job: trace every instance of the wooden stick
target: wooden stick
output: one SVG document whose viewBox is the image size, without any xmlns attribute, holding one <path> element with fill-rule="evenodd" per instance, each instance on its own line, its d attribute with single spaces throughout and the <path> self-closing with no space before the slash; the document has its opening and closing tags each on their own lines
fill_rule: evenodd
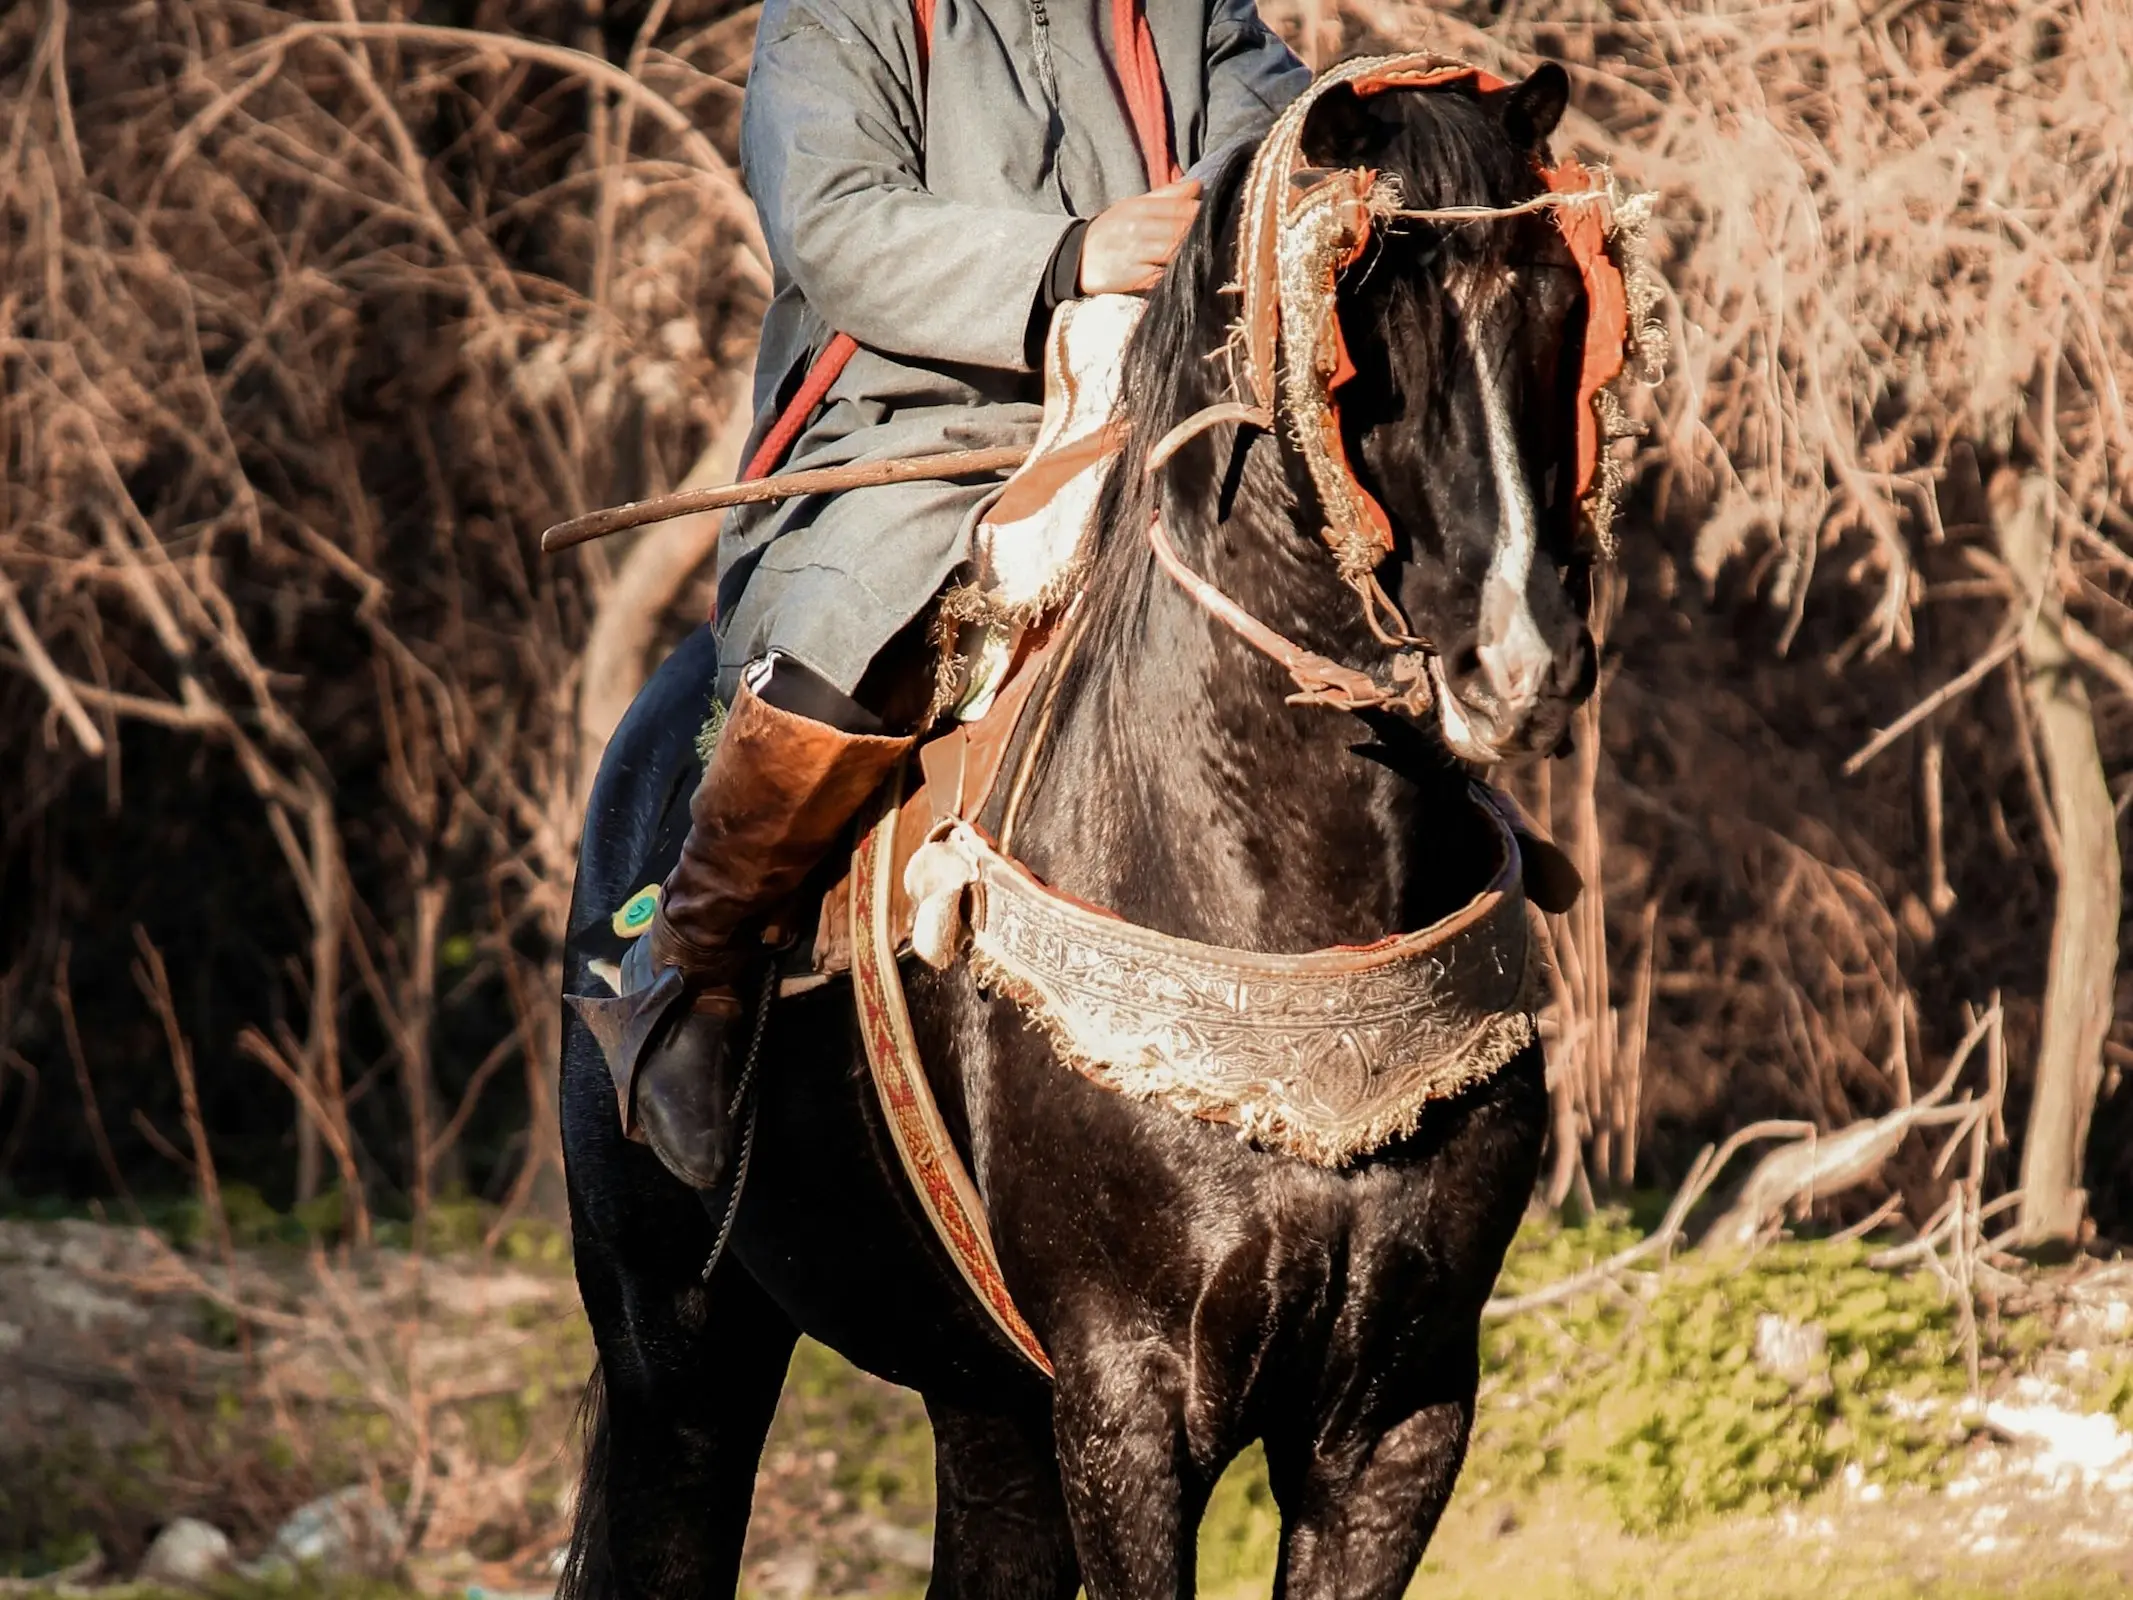
<svg viewBox="0 0 2133 1600">
<path fill-rule="evenodd" d="M 1844 763 L 1841 770 L 1846 777 L 1852 776 L 1914 726 L 1945 704 L 1973 687 L 2002 662 L 2013 656 L 2021 645 L 2021 629 L 2018 623 L 2010 626 L 1984 654 L 1969 667 L 1926 697 L 1878 733 Z"/>
<path fill-rule="evenodd" d="M 1008 445 L 814 469 L 722 486 L 678 492 L 589 513 L 555 525 L 541 535 L 542 552 L 551 553 L 630 528 L 693 513 L 812 494 L 829 494 L 862 487 L 999 474 L 1019 467 L 1028 456 L 1027 447 Z"/>
<path fill-rule="evenodd" d="M 59 711 L 84 751 L 94 758 L 104 755 L 105 741 L 70 684 L 45 649 L 32 622 L 18 602 L 16 588 L 4 573 L 0 573 L 0 619 L 21 651 L 32 677 L 46 692 L 53 706 Z"/>
</svg>

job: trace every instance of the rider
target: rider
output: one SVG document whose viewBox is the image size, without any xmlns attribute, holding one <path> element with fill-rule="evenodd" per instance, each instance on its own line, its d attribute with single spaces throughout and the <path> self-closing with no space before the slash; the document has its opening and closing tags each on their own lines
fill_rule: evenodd
<svg viewBox="0 0 2133 1600">
<path fill-rule="evenodd" d="M 1309 74 L 1243 0 L 766 0 L 740 129 L 743 177 L 759 208 L 777 285 L 758 347 L 751 473 L 1031 441 L 1041 416 L 1037 359 L 1053 308 L 1068 297 L 1151 288 L 1194 218 L 1202 174 L 1232 146 L 1262 135 Z M 723 1174 L 730 1137 L 711 1072 L 762 978 L 765 919 L 794 892 L 915 737 L 914 665 L 925 649 L 921 614 L 963 558 L 985 487 L 935 482 L 883 486 L 730 513 L 719 546 L 720 695 L 730 710 L 692 802 L 690 832 L 648 933 L 632 945 L 618 1001 L 583 1006 L 613 1065 L 625 1125 L 686 1182 L 710 1188 Z M 858 342 L 780 463 L 776 424 L 814 397 L 835 332 Z"/>
</svg>

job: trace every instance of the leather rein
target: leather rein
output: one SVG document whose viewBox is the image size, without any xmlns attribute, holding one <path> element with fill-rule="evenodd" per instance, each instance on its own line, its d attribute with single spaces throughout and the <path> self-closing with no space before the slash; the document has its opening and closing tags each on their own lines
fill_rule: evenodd
<svg viewBox="0 0 2133 1600">
<path fill-rule="evenodd" d="M 1145 534 L 1159 565 L 1204 612 L 1285 670 L 1297 688 L 1284 703 L 1353 712 L 1386 708 L 1417 716 L 1427 711 L 1435 700 L 1429 665 L 1434 653 L 1429 646 L 1399 652 L 1393 660 L 1390 684 L 1301 646 L 1259 618 L 1187 564 L 1179 556 L 1157 512 L 1150 517 Z"/>
</svg>

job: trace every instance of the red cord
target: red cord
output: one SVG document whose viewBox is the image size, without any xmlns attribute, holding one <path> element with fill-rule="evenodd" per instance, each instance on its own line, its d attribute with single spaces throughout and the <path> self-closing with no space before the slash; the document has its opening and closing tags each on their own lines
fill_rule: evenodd
<svg viewBox="0 0 2133 1600">
<path fill-rule="evenodd" d="M 837 333 L 815 359 L 805 379 L 745 467 L 738 481 L 747 482 L 759 480 L 775 472 L 815 411 L 860 346 L 847 334 Z"/>
<path fill-rule="evenodd" d="M 922 92 L 929 62 L 935 19 L 936 0 L 912 0 L 917 25 L 916 34 L 921 86 Z"/>
<path fill-rule="evenodd" d="M 1113 36 L 1120 80 L 1151 188 L 1161 186 L 1182 177 L 1172 150 L 1166 93 L 1151 31 L 1141 0 L 1113 0 Z"/>
</svg>

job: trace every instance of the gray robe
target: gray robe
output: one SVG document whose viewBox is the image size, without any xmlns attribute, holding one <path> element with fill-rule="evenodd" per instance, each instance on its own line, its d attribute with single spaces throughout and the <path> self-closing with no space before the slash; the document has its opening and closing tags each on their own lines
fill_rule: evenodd
<svg viewBox="0 0 2133 1600">
<path fill-rule="evenodd" d="M 742 173 L 760 212 L 776 276 L 756 364 L 754 447 L 834 328 L 862 345 L 784 464 L 788 470 L 1031 440 L 1040 418 L 1040 382 L 1026 365 L 1025 340 L 1049 262 L 1069 225 L 1149 186 L 1113 68 L 1109 0 L 940 0 L 921 106 L 912 0 L 766 0 L 741 124 Z M 718 548 L 722 689 L 730 693 L 739 666 L 773 647 L 794 656 L 849 694 L 878 650 L 938 592 L 967 553 L 970 526 L 989 485 L 892 485 L 729 512 Z M 1169 102 L 1177 160 L 1196 174 L 1237 141 L 1261 135 L 1309 76 L 1246 0 L 1144 0 Z"/>
</svg>

